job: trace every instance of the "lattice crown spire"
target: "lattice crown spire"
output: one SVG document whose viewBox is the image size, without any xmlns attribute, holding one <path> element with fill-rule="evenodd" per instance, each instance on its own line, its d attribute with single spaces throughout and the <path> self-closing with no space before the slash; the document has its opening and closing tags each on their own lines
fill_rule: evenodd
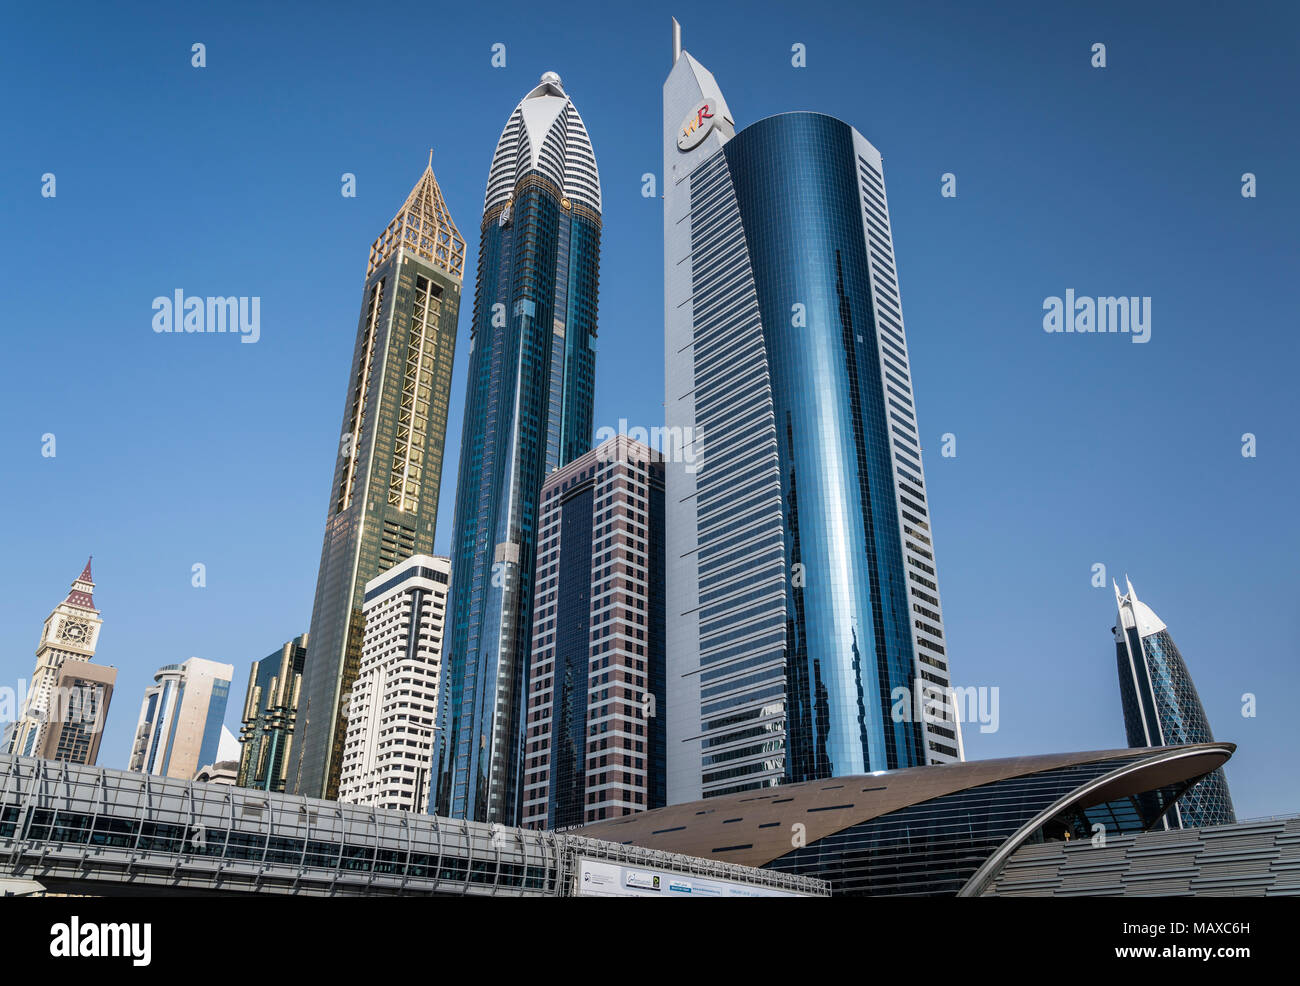
<svg viewBox="0 0 1300 986">
<path fill-rule="evenodd" d="M 371 247 L 367 276 L 402 247 L 445 271 L 458 280 L 462 280 L 465 256 L 465 243 L 451 217 L 431 167 L 432 155 L 430 150 L 429 164 L 402 207 Z"/>
</svg>

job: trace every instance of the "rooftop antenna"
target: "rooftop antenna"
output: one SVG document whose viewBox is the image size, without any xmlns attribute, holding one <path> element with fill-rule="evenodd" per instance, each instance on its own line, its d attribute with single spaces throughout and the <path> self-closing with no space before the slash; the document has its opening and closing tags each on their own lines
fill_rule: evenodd
<svg viewBox="0 0 1300 986">
<path fill-rule="evenodd" d="M 681 26 L 676 18 L 672 18 L 673 65 L 675 65 L 680 58 L 682 51 L 682 41 Z"/>
</svg>

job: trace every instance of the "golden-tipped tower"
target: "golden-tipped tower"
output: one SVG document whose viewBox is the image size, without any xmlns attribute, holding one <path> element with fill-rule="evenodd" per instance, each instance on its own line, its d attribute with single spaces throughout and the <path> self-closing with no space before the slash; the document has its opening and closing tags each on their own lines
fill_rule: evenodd
<svg viewBox="0 0 1300 986">
<path fill-rule="evenodd" d="M 384 231 L 372 244 L 367 276 L 401 247 L 442 269 L 457 279 L 463 279 L 465 241 L 454 224 L 432 169 L 432 149 L 428 165 L 401 208 Z"/>
</svg>

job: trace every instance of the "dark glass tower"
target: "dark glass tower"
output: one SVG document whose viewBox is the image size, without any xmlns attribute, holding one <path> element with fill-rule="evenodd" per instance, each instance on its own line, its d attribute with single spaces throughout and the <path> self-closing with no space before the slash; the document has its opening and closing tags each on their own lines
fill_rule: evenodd
<svg viewBox="0 0 1300 986">
<path fill-rule="evenodd" d="M 1116 641 L 1119 684 L 1129 747 L 1150 747 L 1214 742 L 1206 714 L 1185 663 L 1165 625 L 1147 605 L 1138 599 L 1130 581 L 1126 579 L 1127 593 L 1122 595 L 1114 583 L 1119 618 L 1112 632 Z M 1164 819 L 1166 827 L 1200 827 L 1236 823 L 1235 813 L 1222 768 L 1207 775 L 1190 789 Z"/>
<path fill-rule="evenodd" d="M 584 124 L 556 74 L 548 72 L 510 114 L 491 163 L 483 217 L 452 547 L 452 573 L 430 809 L 438 814 L 514 825 L 519 811 L 523 704 L 527 678 L 538 499 L 545 475 L 587 451 L 591 443 L 601 207 L 597 164 Z"/>
<path fill-rule="evenodd" d="M 789 113 L 761 120 L 739 132 L 712 73 L 678 48 L 664 88 L 666 430 L 684 453 L 667 457 L 668 801 L 674 803 L 797 781 L 960 760 L 913 388 L 880 153 L 850 125 L 820 113 Z"/>
<path fill-rule="evenodd" d="M 307 656 L 308 634 L 303 634 L 282 645 L 281 649 L 252 664 L 247 688 L 240 732 L 241 755 L 237 786 L 284 793 L 289 766 L 293 761 L 292 753 L 302 675 Z"/>
<path fill-rule="evenodd" d="M 372 246 L 348 388 L 310 628 L 311 645 L 304 669 L 298 716 L 300 733 L 295 765 L 287 779 L 291 793 L 336 798 L 349 695 L 359 667 L 363 631 L 362 608 L 365 583 L 413 554 L 433 552 L 446 423 L 464 264 L 464 242 L 450 216 L 430 164 L 391 223 Z"/>
</svg>

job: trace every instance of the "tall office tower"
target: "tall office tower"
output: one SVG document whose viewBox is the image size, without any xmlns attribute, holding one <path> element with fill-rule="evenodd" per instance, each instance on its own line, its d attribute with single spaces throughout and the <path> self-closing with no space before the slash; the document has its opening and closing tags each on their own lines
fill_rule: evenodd
<svg viewBox="0 0 1300 986">
<path fill-rule="evenodd" d="M 286 789 L 288 773 L 292 758 L 302 674 L 307 654 L 309 634 L 303 634 L 284 644 L 278 651 L 252 664 L 243 710 L 239 741 L 241 745 L 237 786 L 283 793 Z"/>
<path fill-rule="evenodd" d="M 47 616 L 37 649 L 35 670 L 17 718 L 7 727 L 0 749 L 14 754 L 95 765 L 117 670 L 92 663 L 103 620 L 94 605 L 91 563 L 89 559 L 79 577 L 72 584 L 68 596 Z"/>
<path fill-rule="evenodd" d="M 673 803 L 796 781 L 959 760 L 962 752 L 952 697 L 917 425 L 880 154 L 854 128 L 829 116 L 803 111 L 766 118 L 738 132 L 714 77 L 682 48 L 674 21 L 674 64 L 663 91 L 665 215 L 665 394 L 667 433 L 682 444 L 667 460 L 667 622 L 668 800 Z"/>
<path fill-rule="evenodd" d="M 1118 610 L 1117 625 L 1111 628 L 1116 644 L 1120 690 L 1129 747 L 1149 747 L 1214 742 L 1208 720 L 1186 665 L 1163 622 L 1137 595 L 1126 577 L 1126 595 L 1113 582 Z M 1224 775 L 1220 767 L 1195 784 L 1162 821 L 1165 827 L 1201 827 L 1236 823 L 1235 813 Z"/>
<path fill-rule="evenodd" d="M 339 801 L 371 806 L 424 812 L 428 800 L 450 563 L 447 558 L 416 554 L 366 583 L 364 602 L 365 629 L 360 669 L 352 691 L 341 770 Z"/>
<path fill-rule="evenodd" d="M 145 690 L 128 770 L 192 780 L 199 768 L 216 762 L 223 737 L 223 723 L 234 669 L 232 665 L 191 657 L 181 664 L 164 666 L 155 675 L 155 684 Z"/>
<path fill-rule="evenodd" d="M 337 793 L 349 693 L 359 667 L 363 627 L 364 584 L 406 557 L 433 549 L 446 424 L 466 246 L 450 216 L 431 168 L 431 161 L 396 216 L 372 246 L 344 409 L 341 440 L 333 481 L 310 629 L 311 646 L 303 675 L 296 763 L 289 774 L 292 792 L 333 799 Z"/>
<path fill-rule="evenodd" d="M 618 434 L 549 476 L 541 492 L 527 717 L 522 825 L 532 828 L 561 829 L 664 806 L 664 493 L 662 457 L 642 444 Z"/>
<path fill-rule="evenodd" d="M 442 815 L 513 824 L 519 811 L 522 718 L 528 659 L 538 495 L 545 476 L 591 448 L 601 200 L 595 156 L 583 122 L 556 74 L 548 71 L 511 113 L 492 159 L 485 200 L 451 555 L 450 629 L 443 669 L 431 810 Z"/>
</svg>

